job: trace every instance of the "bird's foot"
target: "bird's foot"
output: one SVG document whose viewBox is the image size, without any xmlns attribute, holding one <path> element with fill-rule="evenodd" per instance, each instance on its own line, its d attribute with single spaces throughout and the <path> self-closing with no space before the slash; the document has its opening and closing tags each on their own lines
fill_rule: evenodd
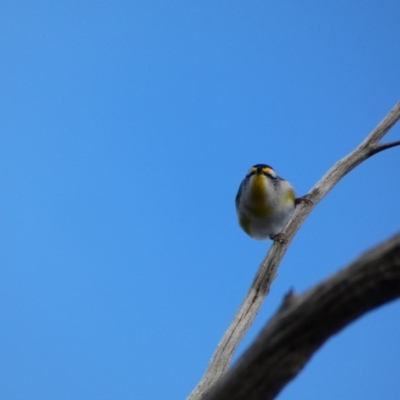
<svg viewBox="0 0 400 400">
<path fill-rule="evenodd" d="M 284 244 L 288 242 L 288 241 L 285 237 L 285 236 L 282 232 L 270 237 L 271 239 L 272 240 L 277 242 L 281 244 Z"/>
<path fill-rule="evenodd" d="M 302 203 L 309 204 L 307 205 L 311 205 L 314 203 L 309 199 L 310 195 L 308 194 L 306 195 L 295 199 L 295 204 L 296 206 Z"/>
</svg>

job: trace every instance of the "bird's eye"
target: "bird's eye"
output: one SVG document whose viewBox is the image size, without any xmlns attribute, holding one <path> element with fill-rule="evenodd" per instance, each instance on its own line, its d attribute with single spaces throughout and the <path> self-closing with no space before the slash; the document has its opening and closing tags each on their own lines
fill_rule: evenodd
<svg viewBox="0 0 400 400">
<path fill-rule="evenodd" d="M 252 167 L 249 171 L 249 174 L 257 172 L 257 168 L 256 167 Z"/>
<path fill-rule="evenodd" d="M 263 173 L 269 176 L 274 179 L 277 178 L 277 175 L 275 171 L 271 168 L 263 168 Z"/>
<path fill-rule="evenodd" d="M 271 170 L 271 168 L 267 167 L 266 167 L 262 169 L 263 173 L 266 174 L 270 174 Z"/>
</svg>

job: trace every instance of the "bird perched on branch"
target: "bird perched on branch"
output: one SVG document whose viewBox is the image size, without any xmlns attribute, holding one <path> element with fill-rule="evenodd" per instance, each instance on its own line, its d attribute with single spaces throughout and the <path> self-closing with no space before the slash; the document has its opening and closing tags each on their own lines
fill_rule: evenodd
<svg viewBox="0 0 400 400">
<path fill-rule="evenodd" d="M 311 204 L 311 201 L 305 196 L 298 198 L 295 197 L 295 192 L 290 183 L 277 175 L 273 168 L 265 164 L 255 164 L 249 171 L 244 179 L 241 183 L 235 201 L 237 214 L 240 226 L 251 237 L 255 239 L 261 240 L 270 238 L 281 243 L 286 243 L 282 230 L 290 217 L 293 213 L 296 206 L 302 202 Z"/>
</svg>

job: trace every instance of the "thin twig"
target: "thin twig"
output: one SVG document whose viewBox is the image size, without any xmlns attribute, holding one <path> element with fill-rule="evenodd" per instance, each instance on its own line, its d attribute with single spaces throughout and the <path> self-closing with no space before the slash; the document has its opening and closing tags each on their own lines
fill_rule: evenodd
<svg viewBox="0 0 400 400">
<path fill-rule="evenodd" d="M 311 190 L 309 194 L 312 205 L 302 204 L 296 210 L 284 230 L 287 243 L 281 244 L 274 242 L 261 263 L 249 290 L 234 317 L 230 325 L 224 334 L 219 343 L 201 380 L 188 397 L 188 400 L 199 400 L 208 389 L 219 380 L 226 371 L 230 361 L 237 346 L 254 319 L 264 299 L 268 293 L 271 284 L 276 275 L 277 268 L 293 237 L 304 220 L 315 206 L 333 187 L 341 178 L 366 159 L 384 149 L 379 150 L 378 142 L 400 118 L 400 101 L 393 108 L 381 122 L 354 151 L 336 163 L 317 183 Z"/>
<path fill-rule="evenodd" d="M 371 152 L 371 156 L 377 153 L 382 151 L 393 147 L 398 146 L 400 145 L 400 141 L 396 141 L 388 143 L 379 145 L 377 145 Z"/>
</svg>

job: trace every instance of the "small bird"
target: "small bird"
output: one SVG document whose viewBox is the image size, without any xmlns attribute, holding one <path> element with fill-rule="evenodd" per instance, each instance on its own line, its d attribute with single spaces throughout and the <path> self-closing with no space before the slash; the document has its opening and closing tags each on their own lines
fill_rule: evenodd
<svg viewBox="0 0 400 400">
<path fill-rule="evenodd" d="M 302 202 L 312 204 L 306 195 L 296 199 L 294 190 L 290 183 L 277 175 L 273 168 L 265 164 L 257 164 L 252 166 L 248 173 L 240 185 L 235 201 L 237 214 L 240 226 L 251 237 L 259 240 L 270 239 L 282 243 L 286 242 L 282 230 L 298 204 Z"/>
</svg>

